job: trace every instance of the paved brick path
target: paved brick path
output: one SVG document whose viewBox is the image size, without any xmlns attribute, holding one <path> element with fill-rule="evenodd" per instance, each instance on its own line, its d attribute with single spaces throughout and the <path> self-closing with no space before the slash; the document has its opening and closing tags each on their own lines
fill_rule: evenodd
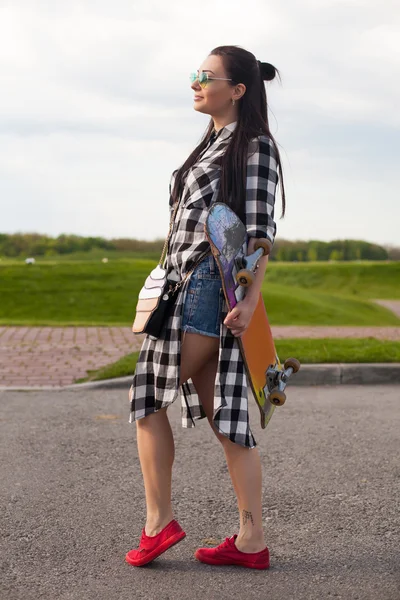
<svg viewBox="0 0 400 600">
<path fill-rule="evenodd" d="M 136 336 L 126 327 L 0 327 L 0 386 L 61 386 L 73 383 L 78 379 L 86 376 L 88 370 L 97 369 L 113 362 L 125 355 L 140 349 L 143 336 Z M 400 340 L 400 328 L 386 327 L 282 327 L 271 327 L 276 339 L 309 337 L 313 338 L 330 337 L 374 337 L 379 339 Z"/>
<path fill-rule="evenodd" d="M 87 376 L 87 370 L 96 369 L 116 361 L 123 356 L 140 348 L 140 342 L 128 327 L 0 327 L 0 386 L 40 386 L 45 385 L 60 386 L 74 383 L 75 380 Z"/>
</svg>

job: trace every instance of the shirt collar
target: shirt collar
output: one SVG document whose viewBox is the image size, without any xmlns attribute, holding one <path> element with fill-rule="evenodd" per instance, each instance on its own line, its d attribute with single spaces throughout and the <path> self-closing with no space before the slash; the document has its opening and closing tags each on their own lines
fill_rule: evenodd
<svg viewBox="0 0 400 600">
<path fill-rule="evenodd" d="M 237 120 L 228 124 L 220 129 L 217 134 L 217 138 L 215 139 L 220 140 L 225 139 L 231 135 L 237 124 Z"/>
</svg>

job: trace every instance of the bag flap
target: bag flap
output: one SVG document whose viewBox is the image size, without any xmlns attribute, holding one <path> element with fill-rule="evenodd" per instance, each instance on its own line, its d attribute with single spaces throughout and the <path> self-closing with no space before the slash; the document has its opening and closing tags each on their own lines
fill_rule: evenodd
<svg viewBox="0 0 400 600">
<path fill-rule="evenodd" d="M 166 269 L 164 269 L 159 265 L 156 266 L 151 272 L 149 277 L 154 280 L 161 280 L 165 278 L 166 276 Z"/>
<path fill-rule="evenodd" d="M 149 275 L 146 280 L 144 286 L 144 287 L 148 289 L 153 288 L 163 288 L 165 284 L 166 280 L 166 278 L 160 279 L 154 279 Z"/>
<path fill-rule="evenodd" d="M 138 298 L 139 300 L 143 299 L 158 298 L 163 292 L 163 288 L 161 287 L 149 288 L 144 287 L 140 290 Z"/>
</svg>

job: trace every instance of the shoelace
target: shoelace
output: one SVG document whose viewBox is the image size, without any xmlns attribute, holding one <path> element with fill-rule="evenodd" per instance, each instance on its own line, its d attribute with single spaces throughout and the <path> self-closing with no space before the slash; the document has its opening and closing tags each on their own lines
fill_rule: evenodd
<svg viewBox="0 0 400 600">
<path fill-rule="evenodd" d="M 234 544 L 234 540 L 233 536 L 229 537 L 226 537 L 225 541 L 219 546 L 222 548 L 229 548 L 233 546 Z"/>
</svg>

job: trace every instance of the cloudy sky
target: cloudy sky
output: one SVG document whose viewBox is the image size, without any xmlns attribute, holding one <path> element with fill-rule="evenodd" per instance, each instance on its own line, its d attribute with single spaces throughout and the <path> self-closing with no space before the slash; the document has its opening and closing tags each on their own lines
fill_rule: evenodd
<svg viewBox="0 0 400 600">
<path fill-rule="evenodd" d="M 165 236 L 168 226 L 168 187 L 171 174 L 196 146 L 209 122 L 209 116 L 195 111 L 188 73 L 196 69 L 215 45 L 234 44 L 252 51 L 259 60 L 273 63 L 280 71 L 283 79 L 266 83 L 272 133 L 280 146 L 288 210 L 282 220 L 280 188 L 276 197 L 277 236 L 294 240 L 350 238 L 385 244 L 400 244 L 399 176 L 400 136 L 400 10 L 397 0 L 250 0 L 244 1 L 138 0 L 0 0 L 0 232 L 34 231 L 54 235 L 65 233 L 148 239 Z"/>
</svg>

